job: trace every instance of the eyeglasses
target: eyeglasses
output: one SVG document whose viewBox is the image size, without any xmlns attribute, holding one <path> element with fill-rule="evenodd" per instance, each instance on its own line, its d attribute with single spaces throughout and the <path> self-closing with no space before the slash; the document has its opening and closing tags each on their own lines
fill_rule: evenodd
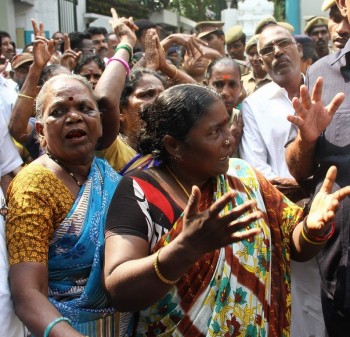
<svg viewBox="0 0 350 337">
<path fill-rule="evenodd" d="M 282 40 L 273 42 L 273 43 L 261 49 L 260 50 L 259 52 L 260 56 L 267 56 L 273 53 L 275 49 L 275 48 L 277 45 L 279 49 L 286 49 L 290 47 L 295 44 L 295 43 L 296 42 L 291 39 L 284 39 Z"/>
</svg>

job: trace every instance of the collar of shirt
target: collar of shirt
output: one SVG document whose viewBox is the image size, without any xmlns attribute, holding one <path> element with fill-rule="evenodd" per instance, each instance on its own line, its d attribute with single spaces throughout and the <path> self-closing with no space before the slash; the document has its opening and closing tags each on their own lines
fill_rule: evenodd
<svg viewBox="0 0 350 337">
<path fill-rule="evenodd" d="M 271 90 L 268 90 L 266 93 L 267 98 L 270 99 L 271 99 L 281 94 L 283 94 L 290 102 L 288 93 L 285 88 L 281 87 L 276 83 L 272 81 L 272 82 L 268 84 L 266 84 L 270 86 Z M 305 76 L 302 72 L 301 75 L 301 81 L 300 85 L 304 84 L 305 82 Z"/>
<path fill-rule="evenodd" d="M 247 78 L 248 82 L 255 81 L 253 82 L 258 82 L 266 80 L 270 80 L 271 82 L 271 79 L 269 75 L 270 74 L 267 74 L 262 78 L 257 79 L 254 75 L 253 71 L 252 71 L 247 74 L 242 76 L 243 78 L 243 76 Z"/>
</svg>

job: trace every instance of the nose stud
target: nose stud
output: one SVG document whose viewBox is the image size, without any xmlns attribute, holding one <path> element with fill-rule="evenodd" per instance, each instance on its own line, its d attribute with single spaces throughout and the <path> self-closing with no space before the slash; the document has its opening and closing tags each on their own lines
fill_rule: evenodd
<svg viewBox="0 0 350 337">
<path fill-rule="evenodd" d="M 225 145 L 230 145 L 231 143 L 232 142 L 228 139 L 227 138 L 224 142 Z"/>
</svg>

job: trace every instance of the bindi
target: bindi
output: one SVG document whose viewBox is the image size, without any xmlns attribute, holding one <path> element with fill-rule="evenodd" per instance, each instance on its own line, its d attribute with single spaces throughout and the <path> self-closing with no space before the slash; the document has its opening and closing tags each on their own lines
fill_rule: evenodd
<svg viewBox="0 0 350 337">
<path fill-rule="evenodd" d="M 69 97 L 69 101 L 73 101 L 73 97 Z"/>
<path fill-rule="evenodd" d="M 228 80 L 232 77 L 229 75 L 224 75 L 221 77 L 225 80 Z"/>
</svg>

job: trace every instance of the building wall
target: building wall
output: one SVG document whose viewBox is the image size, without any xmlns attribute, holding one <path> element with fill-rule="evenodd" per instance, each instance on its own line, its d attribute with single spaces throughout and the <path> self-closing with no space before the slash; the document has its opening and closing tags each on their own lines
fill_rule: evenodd
<svg viewBox="0 0 350 337">
<path fill-rule="evenodd" d="M 16 39 L 16 30 L 15 17 L 15 13 L 14 4 L 12 0 L 8 1 L 9 0 L 1 0 L 0 3 L 1 3 L 0 18 L 0 30 L 2 30 L 6 31 L 10 34 L 12 39 Z"/>
<path fill-rule="evenodd" d="M 32 28 L 30 19 L 33 18 L 39 21 L 43 21 L 47 35 L 50 36 L 59 29 L 58 6 L 58 0 L 0 0 L 2 9 L 0 12 L 0 29 L 8 31 L 13 39 L 17 44 L 17 48 L 23 48 L 25 43 L 28 43 L 28 36 L 32 37 Z M 322 12 L 321 7 L 323 0 L 300 0 L 300 30 L 302 33 L 305 25 L 305 18 L 309 16 L 318 15 L 328 16 L 328 13 Z M 86 12 L 86 1 L 82 0 L 79 0 L 77 8 L 77 26 L 79 31 L 85 30 L 88 20 L 84 16 Z"/>
<path fill-rule="evenodd" d="M 305 25 L 306 20 L 304 20 L 308 17 L 313 16 L 323 16 L 328 17 L 328 12 L 322 12 L 321 9 L 322 4 L 325 0 L 311 0 L 313 1 L 307 0 L 300 0 L 300 23 L 301 29 L 299 30 L 303 33 Z"/>
</svg>

